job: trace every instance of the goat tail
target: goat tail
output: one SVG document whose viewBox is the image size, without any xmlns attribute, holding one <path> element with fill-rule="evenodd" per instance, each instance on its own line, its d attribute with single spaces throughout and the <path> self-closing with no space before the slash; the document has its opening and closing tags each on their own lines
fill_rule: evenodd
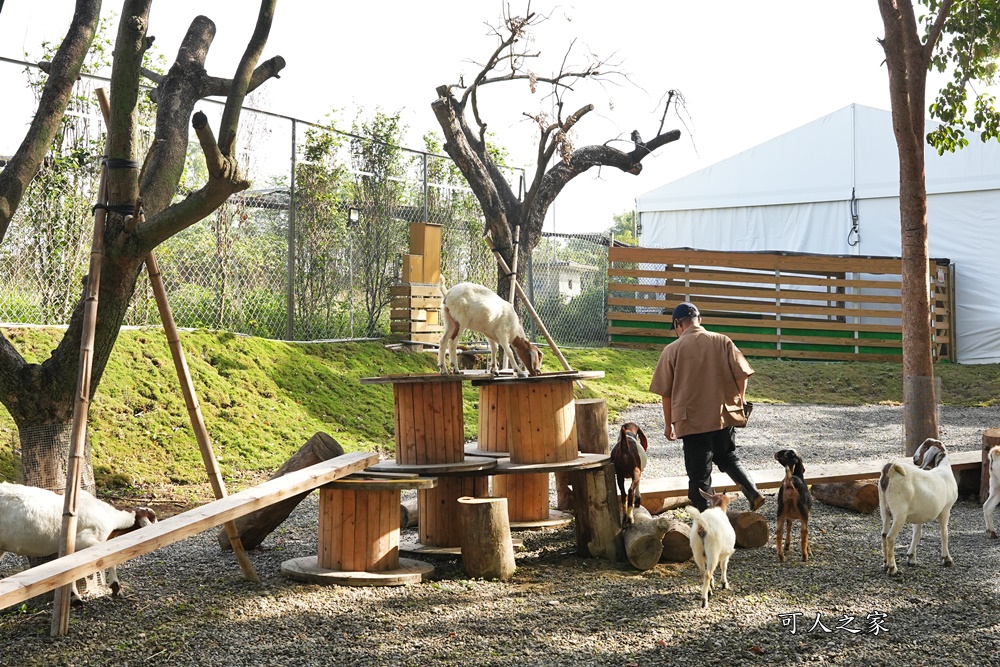
<svg viewBox="0 0 1000 667">
<path fill-rule="evenodd" d="M 701 518 L 701 511 L 697 508 L 692 505 L 685 506 L 685 509 L 695 522 Z"/>
<path fill-rule="evenodd" d="M 442 298 L 446 296 L 447 292 L 447 286 L 443 274 L 439 276 L 438 289 L 442 297 Z"/>
</svg>

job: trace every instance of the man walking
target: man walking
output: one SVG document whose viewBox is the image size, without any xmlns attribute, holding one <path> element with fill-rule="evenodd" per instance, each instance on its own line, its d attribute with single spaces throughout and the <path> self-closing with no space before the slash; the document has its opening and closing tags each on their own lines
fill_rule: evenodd
<svg viewBox="0 0 1000 667">
<path fill-rule="evenodd" d="M 699 488 L 711 493 L 711 475 L 713 463 L 741 487 L 753 510 L 759 510 L 765 501 L 736 455 L 734 427 L 746 425 L 743 408 L 749 376 L 754 372 L 742 354 L 728 336 L 703 329 L 699 311 L 693 303 L 683 302 L 674 309 L 671 321 L 678 337 L 663 350 L 652 378 L 649 391 L 661 395 L 667 440 L 682 438 L 685 466 L 689 480 L 688 496 L 693 506 L 705 510 L 708 502 L 699 494 Z"/>
</svg>

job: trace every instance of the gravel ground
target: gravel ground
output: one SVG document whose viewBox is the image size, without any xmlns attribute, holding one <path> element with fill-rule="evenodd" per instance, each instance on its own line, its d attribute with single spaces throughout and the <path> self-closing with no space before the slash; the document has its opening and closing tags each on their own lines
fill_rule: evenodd
<svg viewBox="0 0 1000 667">
<path fill-rule="evenodd" d="M 773 546 L 736 552 L 730 564 L 731 589 L 716 593 L 708 610 L 698 608 L 697 574 L 692 563 L 662 564 L 645 573 L 624 565 L 577 557 L 572 529 L 518 533 L 525 543 L 514 578 L 504 583 L 466 579 L 457 560 L 438 560 L 431 582 L 400 588 L 345 588 L 298 584 L 279 575 L 281 561 L 316 553 L 317 500 L 313 493 L 252 557 L 264 584 L 243 582 L 232 555 L 220 553 L 212 531 L 159 550 L 120 566 L 126 598 L 96 597 L 74 613 L 69 637 L 49 638 L 49 610 L 0 613 L 0 665 L 514 665 L 716 665 L 824 663 L 838 665 L 1000 665 L 1000 542 L 985 539 L 981 507 L 970 500 L 959 500 L 951 517 L 951 550 L 956 566 L 946 570 L 936 565 L 940 539 L 935 525 L 924 532 L 918 567 L 903 567 L 898 577 L 882 575 L 879 518 L 817 504 L 811 522 L 813 560 L 778 563 Z M 751 426 L 739 434 L 740 454 L 749 469 L 773 466 L 772 452 L 785 446 L 797 446 L 808 464 L 894 457 L 900 450 L 902 414 L 899 407 L 757 406 Z M 665 442 L 659 406 L 640 406 L 621 418 L 642 424 L 652 440 L 648 477 L 684 473 L 679 444 Z M 1000 424 L 1000 409 L 943 409 L 942 437 L 953 450 L 980 449 L 982 429 Z M 8 554 L 0 562 L 0 577 L 22 569 L 24 561 Z M 773 526 L 775 503 L 772 495 L 763 511 Z M 907 538 L 896 547 L 904 561 Z"/>
</svg>

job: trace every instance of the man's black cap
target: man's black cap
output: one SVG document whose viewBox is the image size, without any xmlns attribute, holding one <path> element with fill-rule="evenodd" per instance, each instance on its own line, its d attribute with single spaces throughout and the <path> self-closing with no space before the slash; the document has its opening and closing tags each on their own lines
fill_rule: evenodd
<svg viewBox="0 0 1000 667">
<path fill-rule="evenodd" d="M 690 302 L 682 302 L 675 307 L 672 316 L 672 328 L 677 321 L 683 320 L 692 317 L 701 316 L 696 306 Z"/>
</svg>

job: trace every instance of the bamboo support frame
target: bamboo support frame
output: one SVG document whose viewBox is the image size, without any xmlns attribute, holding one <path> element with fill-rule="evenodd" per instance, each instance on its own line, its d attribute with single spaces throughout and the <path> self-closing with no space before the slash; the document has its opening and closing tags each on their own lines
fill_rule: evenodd
<svg viewBox="0 0 1000 667">
<path fill-rule="evenodd" d="M 561 352 L 561 351 L 542 321 L 540 317 L 528 299 L 522 288 L 517 280 L 516 276 L 512 276 L 511 280 L 514 288 L 523 301 L 526 308 L 556 356 L 565 370 L 573 370 Z M 496 259 L 501 270 L 508 274 L 512 272 L 503 257 L 496 249 L 492 242 L 491 237 L 487 234 L 485 238 Z M 582 385 L 578 380 L 578 385 Z"/>
</svg>

